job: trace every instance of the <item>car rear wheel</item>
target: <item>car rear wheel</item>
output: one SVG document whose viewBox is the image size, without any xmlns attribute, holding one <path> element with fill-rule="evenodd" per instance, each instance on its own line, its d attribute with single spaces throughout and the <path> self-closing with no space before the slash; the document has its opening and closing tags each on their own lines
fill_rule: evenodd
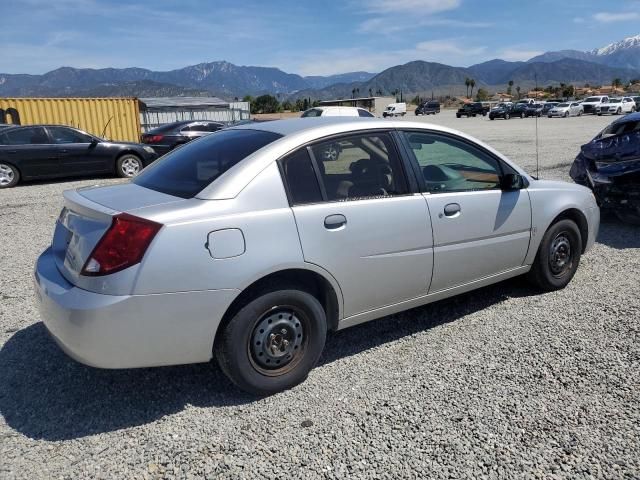
<svg viewBox="0 0 640 480">
<path fill-rule="evenodd" d="M 621 114 L 621 110 L 619 107 L 616 111 L 616 115 L 617 115 Z"/>
<path fill-rule="evenodd" d="M 269 395 L 291 388 L 305 380 L 309 372 L 316 364 L 324 347 L 327 329 L 325 312 L 318 300 L 312 295 L 304 291 L 283 289 L 266 293 L 249 302 L 238 311 L 224 328 L 214 346 L 216 357 L 221 368 L 231 381 L 244 391 L 256 395 Z"/>
<path fill-rule="evenodd" d="M 506 113 L 504 116 L 505 120 L 511 119 L 510 118 L 510 114 Z"/>
<path fill-rule="evenodd" d="M 551 225 L 543 237 L 528 277 L 530 282 L 544 291 L 551 291 L 564 288 L 572 279 L 579 265 L 582 249 L 582 238 L 576 223 L 568 219 L 563 219 Z"/>
<path fill-rule="evenodd" d="M 16 185 L 20 178 L 20 174 L 18 170 L 12 165 L 5 163 L 0 163 L 0 189 L 5 188 L 10 188 Z"/>
<path fill-rule="evenodd" d="M 521 113 L 520 116 L 521 119 L 525 118 L 525 114 L 523 113 Z"/>
<path fill-rule="evenodd" d="M 135 155 L 131 154 L 125 154 L 118 159 L 116 167 L 116 172 L 120 177 L 127 178 L 131 178 L 135 176 L 143 169 L 143 165 L 141 159 Z"/>
<path fill-rule="evenodd" d="M 565 111 L 564 117 L 567 118 L 568 118 L 570 114 L 569 114 L 568 110 L 566 113 Z"/>
</svg>

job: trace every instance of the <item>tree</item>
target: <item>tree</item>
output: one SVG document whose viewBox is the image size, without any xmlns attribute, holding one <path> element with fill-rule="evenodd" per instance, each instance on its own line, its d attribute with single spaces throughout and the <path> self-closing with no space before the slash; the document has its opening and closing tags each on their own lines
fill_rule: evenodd
<svg viewBox="0 0 640 480">
<path fill-rule="evenodd" d="M 295 105 L 290 102 L 291 101 L 285 100 L 282 104 L 282 109 L 285 111 L 294 111 Z"/>
<path fill-rule="evenodd" d="M 304 110 L 304 104 L 302 99 L 298 98 L 296 101 L 295 106 L 296 111 L 300 111 Z"/>
<path fill-rule="evenodd" d="M 372 88 L 369 88 L 369 97 L 373 97 L 372 90 Z"/>
<path fill-rule="evenodd" d="M 473 97 L 473 91 L 476 83 L 474 79 L 472 78 L 470 79 L 471 95 L 469 96 Z"/>
<path fill-rule="evenodd" d="M 486 89 L 482 88 L 479 88 L 477 92 L 476 99 L 478 101 L 487 101 L 489 98 L 489 93 Z"/>
<path fill-rule="evenodd" d="M 513 80 L 509 80 L 508 85 L 507 91 L 506 93 L 510 95 L 512 94 L 512 88 L 514 84 L 514 82 Z"/>
<path fill-rule="evenodd" d="M 252 103 L 255 101 L 254 97 L 253 97 L 250 95 L 245 95 L 242 100 L 243 102 L 247 102 Z"/>
<path fill-rule="evenodd" d="M 251 109 L 252 113 L 276 113 L 280 109 L 280 105 L 276 97 L 267 94 L 257 97 L 253 103 Z"/>
<path fill-rule="evenodd" d="M 469 90 L 471 79 L 468 77 L 465 78 L 466 94 L 467 99 L 469 96 Z"/>
<path fill-rule="evenodd" d="M 411 103 L 415 105 L 420 105 L 421 103 L 421 99 L 419 95 L 417 95 L 411 100 L 410 104 Z"/>
<path fill-rule="evenodd" d="M 622 82 L 620 78 L 615 78 L 612 82 L 612 87 L 616 88 L 620 88 L 622 86 Z"/>
<path fill-rule="evenodd" d="M 521 87 L 518 85 L 516 88 L 518 99 L 520 99 L 520 95 Z"/>
</svg>

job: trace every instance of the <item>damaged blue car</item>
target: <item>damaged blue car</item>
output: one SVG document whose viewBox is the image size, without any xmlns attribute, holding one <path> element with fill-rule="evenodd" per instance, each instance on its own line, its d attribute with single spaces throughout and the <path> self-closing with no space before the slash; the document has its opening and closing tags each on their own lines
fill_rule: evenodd
<svg viewBox="0 0 640 480">
<path fill-rule="evenodd" d="M 592 189 L 601 209 L 612 211 L 621 221 L 640 225 L 640 111 L 616 120 L 599 133 L 593 140 L 582 146 L 580 152 L 572 164 L 570 171 L 571 178 L 577 183 L 588 187 Z"/>
</svg>

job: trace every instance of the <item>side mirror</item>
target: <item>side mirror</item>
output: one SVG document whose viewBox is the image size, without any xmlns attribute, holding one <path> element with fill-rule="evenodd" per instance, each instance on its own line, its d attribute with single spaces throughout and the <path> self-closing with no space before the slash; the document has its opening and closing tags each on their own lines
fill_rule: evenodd
<svg viewBox="0 0 640 480">
<path fill-rule="evenodd" d="M 89 146 L 89 148 L 95 148 L 98 144 L 99 143 L 97 139 L 93 138 L 90 143 Z"/>
<path fill-rule="evenodd" d="M 500 184 L 501 190 L 506 191 L 510 191 L 519 190 L 526 187 L 526 181 L 521 175 L 512 173 L 508 173 L 500 177 Z"/>
</svg>

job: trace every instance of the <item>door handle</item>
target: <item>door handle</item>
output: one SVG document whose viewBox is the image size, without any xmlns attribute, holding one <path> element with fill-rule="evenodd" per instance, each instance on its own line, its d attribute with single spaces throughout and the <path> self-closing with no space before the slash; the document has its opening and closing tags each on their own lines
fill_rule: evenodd
<svg viewBox="0 0 640 480">
<path fill-rule="evenodd" d="M 58 151 L 61 153 L 67 153 L 68 151 L 67 149 L 63 149 Z"/>
<path fill-rule="evenodd" d="M 10 151 L 6 152 L 8 153 L 11 154 L 15 154 L 18 152 L 14 150 Z"/>
<path fill-rule="evenodd" d="M 347 221 L 346 216 L 339 214 L 334 214 L 326 217 L 324 221 L 324 225 L 326 229 L 331 230 L 335 230 L 340 228 L 346 225 Z"/>
<path fill-rule="evenodd" d="M 456 203 L 450 203 L 452 204 L 447 204 L 444 208 L 444 215 L 448 217 L 452 217 L 456 216 L 460 213 L 461 209 L 460 205 Z"/>
</svg>

